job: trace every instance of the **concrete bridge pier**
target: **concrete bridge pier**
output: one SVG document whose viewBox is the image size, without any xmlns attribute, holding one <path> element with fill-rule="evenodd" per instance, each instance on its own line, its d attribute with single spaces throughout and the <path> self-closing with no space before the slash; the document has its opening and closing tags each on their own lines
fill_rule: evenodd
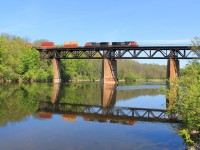
<svg viewBox="0 0 200 150">
<path fill-rule="evenodd" d="M 52 62 L 53 66 L 53 72 L 54 76 L 53 83 L 61 83 L 62 82 L 61 77 L 61 73 L 60 68 L 61 64 L 60 66 L 61 62 L 61 60 L 59 59 L 53 58 Z"/>
<path fill-rule="evenodd" d="M 101 81 L 100 79 L 101 84 L 116 84 L 118 83 L 117 74 L 117 61 L 113 59 L 109 59 L 105 58 L 102 61 L 102 66 Z"/>
<path fill-rule="evenodd" d="M 167 80 L 168 78 L 170 82 L 172 80 L 179 77 L 179 73 L 180 69 L 179 65 L 179 61 L 180 60 L 171 58 L 168 60 L 167 67 Z"/>
<path fill-rule="evenodd" d="M 165 107 L 172 106 L 174 102 L 174 101 L 177 97 L 178 96 L 177 93 L 177 86 L 175 82 L 173 82 L 175 79 L 179 77 L 180 70 L 179 61 L 178 59 L 174 59 L 170 58 L 168 61 L 167 66 L 167 76 L 168 82 L 167 80 L 167 85 L 170 91 L 170 95 L 168 99 L 166 99 L 166 104 L 167 106 Z"/>
</svg>

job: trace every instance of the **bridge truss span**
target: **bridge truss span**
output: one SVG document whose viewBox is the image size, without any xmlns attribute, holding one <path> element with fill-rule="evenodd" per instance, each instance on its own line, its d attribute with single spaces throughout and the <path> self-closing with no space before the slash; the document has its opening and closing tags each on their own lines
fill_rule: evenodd
<svg viewBox="0 0 200 150">
<path fill-rule="evenodd" d="M 37 48 L 41 55 L 41 58 L 46 59 L 51 59 L 55 58 L 60 59 L 101 59 L 105 58 L 112 59 L 167 59 L 171 58 L 176 59 L 193 59 L 200 58 L 200 54 L 191 50 L 191 47 L 185 46 L 154 46 L 136 47 L 132 47 L 123 46 L 119 47 L 87 47 L 67 48 L 58 48 L 60 47 L 54 48 L 49 48 L 45 49 Z"/>
</svg>

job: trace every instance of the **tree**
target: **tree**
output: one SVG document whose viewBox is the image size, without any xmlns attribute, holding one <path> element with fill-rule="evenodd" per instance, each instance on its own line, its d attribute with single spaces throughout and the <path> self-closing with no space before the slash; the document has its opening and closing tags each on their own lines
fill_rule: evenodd
<svg viewBox="0 0 200 150">
<path fill-rule="evenodd" d="M 47 42 L 49 40 L 43 39 L 39 39 L 41 40 L 37 40 L 33 42 L 33 46 L 36 47 L 40 47 L 42 42 Z"/>
<path fill-rule="evenodd" d="M 192 41 L 192 49 L 195 54 L 199 57 L 200 57 L 200 38 L 198 37 L 194 37 Z"/>
<path fill-rule="evenodd" d="M 23 39 L 19 37 L 13 36 L 11 36 L 7 34 L 2 34 L 0 37 L 0 82 L 7 81 L 11 82 L 12 81 L 19 81 L 19 79 L 25 80 L 28 81 L 46 81 L 52 78 L 52 70 L 51 65 L 48 60 L 41 60 L 40 57 L 39 52 L 35 49 L 31 47 L 27 46 L 27 42 Z"/>
<path fill-rule="evenodd" d="M 128 73 L 125 77 L 125 82 L 136 82 L 137 76 L 133 73 Z"/>
</svg>

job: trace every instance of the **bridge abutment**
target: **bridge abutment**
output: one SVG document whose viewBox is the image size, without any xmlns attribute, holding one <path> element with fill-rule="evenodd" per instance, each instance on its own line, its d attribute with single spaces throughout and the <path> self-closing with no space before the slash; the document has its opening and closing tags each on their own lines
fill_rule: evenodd
<svg viewBox="0 0 200 150">
<path fill-rule="evenodd" d="M 101 84 L 116 84 L 118 83 L 117 74 L 117 61 L 115 60 L 113 60 L 105 58 L 102 61 L 102 66 L 101 81 L 100 79 Z"/>
<path fill-rule="evenodd" d="M 61 83 L 62 82 L 61 75 L 60 66 L 61 68 L 61 63 L 60 59 L 53 58 L 52 62 L 53 66 L 53 72 L 54 78 L 53 79 L 53 83 Z"/>
</svg>

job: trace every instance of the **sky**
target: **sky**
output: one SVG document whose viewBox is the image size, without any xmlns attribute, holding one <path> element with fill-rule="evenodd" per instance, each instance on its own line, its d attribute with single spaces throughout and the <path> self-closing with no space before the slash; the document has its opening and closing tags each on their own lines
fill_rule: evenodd
<svg viewBox="0 0 200 150">
<path fill-rule="evenodd" d="M 56 44 L 64 44 L 65 41 L 78 41 L 79 45 L 83 45 L 87 42 L 99 42 L 106 41 L 110 42 L 115 41 L 137 41 L 141 45 L 156 45 L 169 44 L 182 45 L 189 44 L 192 39 L 197 36 L 200 37 L 200 14 L 199 10 L 200 6 L 200 0 L 56 0 L 5 0 L 0 2 L 1 7 L 0 12 L 0 33 L 6 33 L 24 38 L 32 42 L 41 39 L 45 39 L 52 41 Z M 136 60 L 143 63 L 156 63 L 166 65 L 168 61 L 164 60 Z M 182 67 L 188 62 L 181 60 L 180 63 Z"/>
</svg>

